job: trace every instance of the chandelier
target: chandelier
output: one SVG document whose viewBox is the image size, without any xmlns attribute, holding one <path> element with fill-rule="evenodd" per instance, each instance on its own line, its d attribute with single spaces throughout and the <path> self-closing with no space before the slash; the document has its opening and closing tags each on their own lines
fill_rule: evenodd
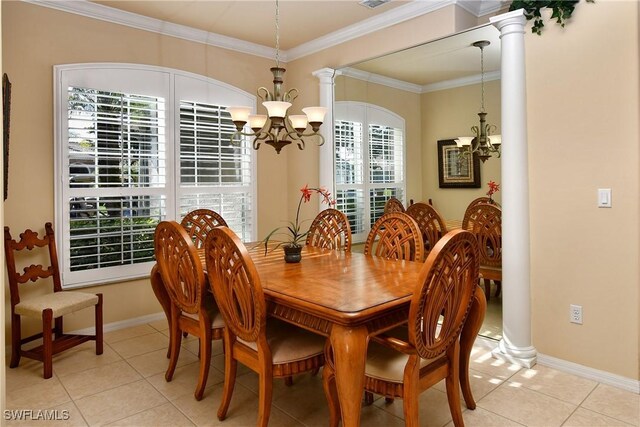
<svg viewBox="0 0 640 427">
<path fill-rule="evenodd" d="M 262 104 L 267 110 L 267 115 L 258 114 L 250 115 L 252 107 L 228 107 L 232 120 L 236 127 L 236 131 L 231 137 L 232 142 L 241 136 L 254 137 L 253 148 L 257 150 L 263 142 L 274 147 L 278 155 L 282 148 L 295 141 L 301 151 L 305 146 L 304 138 L 318 136 L 318 146 L 325 142 L 319 130 L 327 110 L 323 107 L 312 107 L 302 108 L 304 115 L 289 115 L 288 110 L 298 95 L 299 91 L 293 88 L 285 92 L 283 88 L 283 76 L 286 70 L 279 66 L 279 7 L 278 0 L 276 0 L 276 11 L 275 15 L 276 31 L 276 66 L 270 69 L 273 75 L 273 92 L 262 86 L 257 91 L 258 97 L 262 100 Z M 252 132 L 248 133 L 242 130 L 248 122 Z M 311 127 L 311 132 L 305 133 L 307 127 Z"/>
<path fill-rule="evenodd" d="M 478 114 L 480 122 L 479 126 L 473 126 L 470 130 L 474 133 L 474 137 L 458 137 L 455 141 L 458 146 L 462 148 L 460 157 L 467 157 L 476 153 L 483 163 L 495 153 L 497 157 L 500 157 L 501 141 L 501 135 L 490 135 L 497 129 L 495 125 L 486 124 L 486 116 L 484 100 L 485 91 L 484 90 L 484 48 L 488 46 L 490 42 L 485 40 L 473 42 L 472 46 L 480 48 L 481 54 L 481 108 Z"/>
</svg>

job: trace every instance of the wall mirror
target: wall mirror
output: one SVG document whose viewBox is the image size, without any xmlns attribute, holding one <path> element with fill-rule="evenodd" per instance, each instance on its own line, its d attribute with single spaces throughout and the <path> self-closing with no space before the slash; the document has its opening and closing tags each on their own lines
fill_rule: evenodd
<svg viewBox="0 0 640 427">
<path fill-rule="evenodd" d="M 500 47 L 499 30 L 487 24 L 451 36 L 337 69 L 334 81 L 334 97 L 336 194 L 344 200 L 342 207 L 350 219 L 352 228 L 366 235 L 367 222 L 372 222 L 380 215 L 386 196 L 393 195 L 406 203 L 430 201 L 448 223 L 460 223 L 467 205 L 473 200 L 486 195 L 488 181 L 501 182 L 500 159 L 494 156 L 479 166 L 479 185 L 460 185 L 441 188 L 439 180 L 438 141 L 451 140 L 460 136 L 472 136 L 471 127 L 478 126 L 482 92 L 481 77 L 481 51 L 471 43 L 482 40 L 491 42 L 484 50 L 484 93 L 487 122 L 497 127 L 496 133 L 500 133 Z M 500 287 L 491 282 L 488 309 L 481 335 L 494 339 L 502 338 L 501 296 L 496 294 Z M 402 148 L 393 145 L 394 141 L 402 141 Z M 493 196 L 499 203 L 501 199 L 498 193 Z"/>
</svg>

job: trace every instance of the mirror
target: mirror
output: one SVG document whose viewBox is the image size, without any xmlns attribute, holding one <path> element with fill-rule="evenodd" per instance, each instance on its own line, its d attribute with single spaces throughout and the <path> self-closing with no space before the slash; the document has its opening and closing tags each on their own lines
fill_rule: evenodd
<svg viewBox="0 0 640 427">
<path fill-rule="evenodd" d="M 334 119 L 336 124 L 353 116 L 353 112 L 364 105 L 373 106 L 366 115 L 378 117 L 379 111 L 388 112 L 403 119 L 402 135 L 404 139 L 404 190 L 392 193 L 407 205 L 412 201 L 431 202 L 449 226 L 460 226 L 466 208 L 473 199 L 486 196 L 489 181 L 501 182 L 500 159 L 495 155 L 484 163 L 470 162 L 479 165 L 479 185 L 441 186 L 438 165 L 438 141 L 474 136 L 470 127 L 478 126 L 483 94 L 481 80 L 481 50 L 471 44 L 485 39 L 491 43 L 484 49 L 484 107 L 487 123 L 496 126 L 495 134 L 499 134 L 501 129 L 500 86 L 500 46 L 499 31 L 491 25 L 484 25 L 447 37 L 338 69 L 334 79 Z M 484 325 L 479 334 L 497 340 L 502 339 L 502 319 L 501 296 L 497 294 L 499 287 L 492 281 Z M 336 165 L 336 173 L 346 170 L 344 164 L 349 162 L 344 155 Z M 371 144 L 369 156 L 373 165 L 375 148 Z M 336 156 L 340 146 L 340 135 L 336 133 Z M 336 190 L 340 195 L 341 186 L 337 175 Z M 492 196 L 499 204 L 501 200 L 499 192 Z M 351 171 L 363 166 L 354 164 L 347 168 Z M 371 200 L 370 207 L 372 217 L 376 208 Z M 381 184 L 371 184 L 375 187 L 385 187 Z M 369 125 L 376 122 L 371 118 Z M 372 166 L 371 178 L 375 171 Z"/>
</svg>

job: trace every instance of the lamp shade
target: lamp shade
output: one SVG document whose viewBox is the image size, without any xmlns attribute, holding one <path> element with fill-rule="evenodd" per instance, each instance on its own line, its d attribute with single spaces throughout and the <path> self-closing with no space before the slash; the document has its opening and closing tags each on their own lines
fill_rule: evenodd
<svg viewBox="0 0 640 427">
<path fill-rule="evenodd" d="M 490 143 L 497 148 L 501 146 L 501 135 L 493 135 L 489 136 Z"/>
<path fill-rule="evenodd" d="M 233 122 L 242 122 L 246 123 L 248 121 L 248 117 L 251 111 L 251 107 L 237 106 L 227 107 L 227 112 L 228 110 L 230 114 Z"/>
<path fill-rule="evenodd" d="M 267 116 L 265 115 L 249 115 L 248 117 L 249 125 L 251 129 L 262 129 L 267 120 Z"/>
<path fill-rule="evenodd" d="M 284 118 L 287 110 L 292 104 L 288 102 L 278 101 L 266 101 L 262 103 L 267 110 L 269 117 L 273 117 Z"/>
<path fill-rule="evenodd" d="M 291 122 L 292 127 L 295 129 L 306 129 L 307 125 L 307 116 L 305 115 L 290 115 L 289 118 Z"/>
<path fill-rule="evenodd" d="M 455 140 L 458 147 L 470 146 L 474 138 L 472 137 L 459 137 Z"/>
<path fill-rule="evenodd" d="M 322 123 L 324 119 L 327 109 L 323 107 L 315 106 L 317 107 L 311 107 L 303 108 L 302 110 L 306 115 L 308 119 L 308 122 L 313 123 Z"/>
</svg>

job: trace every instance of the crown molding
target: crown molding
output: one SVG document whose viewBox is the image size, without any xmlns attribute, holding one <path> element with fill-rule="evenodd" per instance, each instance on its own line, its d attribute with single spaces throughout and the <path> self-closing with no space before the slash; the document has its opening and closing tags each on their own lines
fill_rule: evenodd
<svg viewBox="0 0 640 427">
<path fill-rule="evenodd" d="M 426 93 L 466 86 L 481 83 L 482 79 L 481 73 L 476 75 L 461 78 L 438 82 L 431 84 L 425 85 L 421 87 L 421 92 Z M 501 71 L 493 71 L 484 73 L 484 82 L 499 80 L 501 77 Z"/>
<path fill-rule="evenodd" d="M 152 32 L 244 53 L 271 59 L 275 57 L 275 49 L 262 45 L 230 37 L 160 20 L 129 12 L 124 11 L 84 0 L 61 1 L 57 0 L 21 0 L 27 3 L 50 8 L 87 17 Z M 282 60 L 287 61 L 285 51 L 281 55 Z"/>
<path fill-rule="evenodd" d="M 288 60 L 294 60 L 340 44 L 371 33 L 434 11 L 453 4 L 457 4 L 457 0 L 446 0 L 424 1 L 416 0 L 406 5 L 397 7 L 386 13 L 378 15 L 348 26 L 334 32 L 302 44 L 288 50 L 287 54 Z"/>
<path fill-rule="evenodd" d="M 400 80 L 387 77 L 380 75 L 359 70 L 352 68 L 345 68 L 336 70 L 335 76 L 341 75 L 352 78 L 393 88 L 415 93 L 421 93 L 422 89 L 421 85 L 414 84 Z"/>
<path fill-rule="evenodd" d="M 277 54 L 274 48 L 223 35 L 168 22 L 121 10 L 84 0 L 20 0 L 27 3 L 117 24 L 222 48 L 271 59 Z M 501 0 L 415 0 L 407 5 L 396 7 L 390 11 L 359 22 L 280 53 L 281 59 L 285 62 L 300 58 L 363 36 L 451 5 L 457 5 L 478 17 L 500 9 Z"/>
</svg>

